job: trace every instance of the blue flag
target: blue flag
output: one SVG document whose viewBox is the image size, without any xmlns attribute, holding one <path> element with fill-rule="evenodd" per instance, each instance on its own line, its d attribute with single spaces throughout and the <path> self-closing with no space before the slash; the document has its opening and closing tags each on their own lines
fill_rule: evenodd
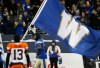
<svg viewBox="0 0 100 68">
<path fill-rule="evenodd" d="M 65 45 L 67 49 L 68 49 L 72 52 L 80 54 L 92 59 L 96 59 L 100 52 L 100 31 L 95 30 L 88 27 L 82 24 L 78 21 L 77 22 L 76 17 L 72 17 L 65 9 L 63 5 L 61 4 L 59 0 L 44 0 L 44 1 L 41 8 L 36 16 L 34 21 L 32 22 L 35 26 L 48 33 L 59 40 L 59 41 Z"/>
</svg>

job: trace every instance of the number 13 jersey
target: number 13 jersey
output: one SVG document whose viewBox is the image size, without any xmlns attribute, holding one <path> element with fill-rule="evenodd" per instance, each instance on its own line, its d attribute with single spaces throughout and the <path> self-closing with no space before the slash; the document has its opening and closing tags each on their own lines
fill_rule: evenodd
<svg viewBox="0 0 100 68">
<path fill-rule="evenodd" d="M 7 46 L 7 51 L 11 53 L 10 60 L 11 63 L 24 63 L 25 61 L 25 51 L 29 50 L 28 49 L 28 44 L 26 43 L 9 43 Z"/>
</svg>

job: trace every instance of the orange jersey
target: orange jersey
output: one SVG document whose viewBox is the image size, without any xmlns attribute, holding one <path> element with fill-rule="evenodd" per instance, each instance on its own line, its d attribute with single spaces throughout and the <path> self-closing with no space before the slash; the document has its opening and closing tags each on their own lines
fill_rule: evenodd
<svg viewBox="0 0 100 68">
<path fill-rule="evenodd" d="M 7 46 L 7 52 L 8 50 L 11 54 L 10 58 L 10 62 L 15 63 L 24 63 L 25 61 L 25 51 L 28 50 L 28 44 L 26 43 L 9 43 Z"/>
<path fill-rule="evenodd" d="M 28 44 L 26 43 L 9 43 L 7 46 L 7 51 L 11 51 L 12 48 L 25 48 L 23 49 L 28 50 Z"/>
<path fill-rule="evenodd" d="M 21 64 L 15 64 L 17 65 L 13 65 L 9 68 L 25 68 L 25 66 Z"/>
</svg>

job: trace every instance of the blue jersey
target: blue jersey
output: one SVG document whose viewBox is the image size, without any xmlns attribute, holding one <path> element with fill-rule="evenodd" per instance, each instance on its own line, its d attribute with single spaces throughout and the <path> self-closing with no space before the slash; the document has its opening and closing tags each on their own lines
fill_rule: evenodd
<svg viewBox="0 0 100 68">
<path fill-rule="evenodd" d="M 1 56 L 2 52 L 2 48 L 0 46 L 0 62 L 2 62 L 2 57 Z"/>
<path fill-rule="evenodd" d="M 37 54 L 38 52 L 38 45 L 41 44 L 42 44 L 42 48 L 40 54 L 38 56 L 39 59 L 46 59 L 47 57 L 45 49 L 46 51 L 45 46 L 45 45 L 42 38 L 41 38 L 39 39 L 35 42 L 35 49 Z"/>
<path fill-rule="evenodd" d="M 26 11 L 29 15 L 31 13 L 29 9 L 30 9 L 30 5 L 31 4 L 27 3 L 25 4 L 24 5 L 24 6 L 23 10 Z"/>
</svg>

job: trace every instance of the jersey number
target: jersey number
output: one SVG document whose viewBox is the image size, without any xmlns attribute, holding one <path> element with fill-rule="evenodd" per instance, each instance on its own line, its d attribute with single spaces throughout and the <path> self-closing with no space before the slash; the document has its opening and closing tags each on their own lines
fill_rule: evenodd
<svg viewBox="0 0 100 68">
<path fill-rule="evenodd" d="M 22 60 L 23 58 L 23 50 L 21 49 L 14 49 L 14 60 Z"/>
</svg>

